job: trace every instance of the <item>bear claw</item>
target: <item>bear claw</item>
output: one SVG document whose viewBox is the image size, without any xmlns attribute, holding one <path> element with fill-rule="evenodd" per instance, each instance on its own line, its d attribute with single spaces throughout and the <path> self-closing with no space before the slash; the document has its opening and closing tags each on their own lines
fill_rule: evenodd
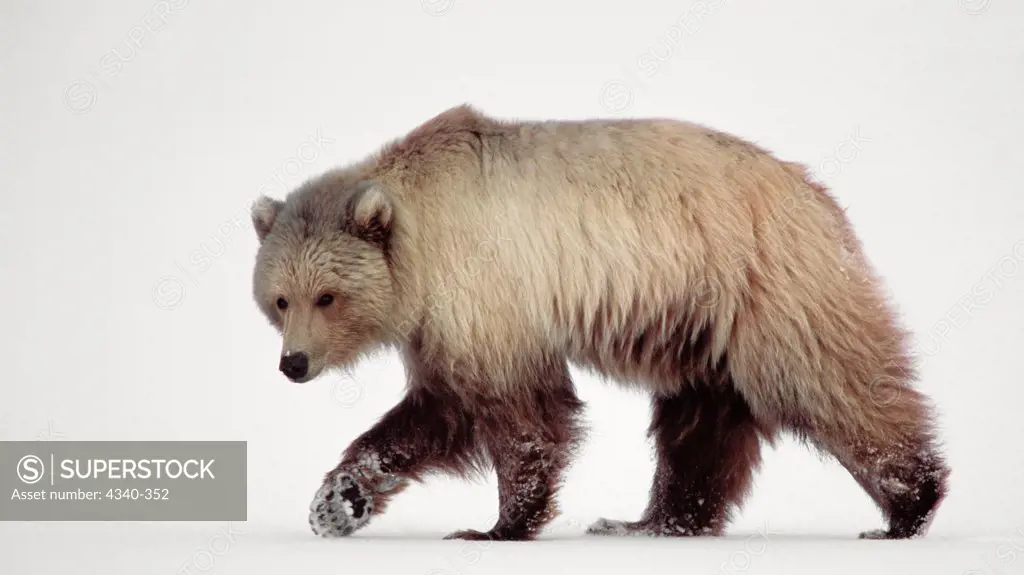
<svg viewBox="0 0 1024 575">
<path fill-rule="evenodd" d="M 310 506 L 309 524 L 315 534 L 322 537 L 341 537 L 348 536 L 367 523 L 372 513 L 373 503 L 366 491 L 356 480 L 352 474 L 343 472 L 328 477 L 317 492 Z"/>
</svg>

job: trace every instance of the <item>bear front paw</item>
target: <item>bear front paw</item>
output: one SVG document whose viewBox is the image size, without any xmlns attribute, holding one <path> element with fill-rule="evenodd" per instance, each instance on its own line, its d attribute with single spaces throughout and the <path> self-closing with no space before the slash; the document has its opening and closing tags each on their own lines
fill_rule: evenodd
<svg viewBox="0 0 1024 575">
<path fill-rule="evenodd" d="M 904 538 L 890 530 L 878 529 L 862 532 L 859 534 L 858 539 L 876 540 L 881 540 L 900 539 Z"/>
<path fill-rule="evenodd" d="M 351 473 L 343 472 L 328 476 L 310 504 L 309 524 L 316 535 L 323 537 L 346 537 L 365 525 L 369 520 L 373 510 L 373 501 L 366 489 L 364 489 Z"/>
<path fill-rule="evenodd" d="M 458 530 L 443 537 L 444 540 L 488 540 L 492 538 L 490 534 L 474 530 Z"/>
<path fill-rule="evenodd" d="M 612 520 L 604 518 L 600 518 L 589 526 L 585 532 L 588 535 L 624 535 L 635 534 L 636 530 L 631 527 L 628 523 L 624 521 Z"/>
</svg>

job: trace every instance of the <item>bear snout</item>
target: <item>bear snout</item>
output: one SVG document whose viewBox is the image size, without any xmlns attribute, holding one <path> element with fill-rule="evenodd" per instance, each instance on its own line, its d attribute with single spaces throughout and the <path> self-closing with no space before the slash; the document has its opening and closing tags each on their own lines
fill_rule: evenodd
<svg viewBox="0 0 1024 575">
<path fill-rule="evenodd" d="M 309 367 L 309 363 L 308 356 L 302 352 L 296 352 L 294 353 L 288 353 L 281 356 L 279 367 L 280 371 L 287 377 L 293 381 L 299 382 L 307 376 Z"/>
</svg>

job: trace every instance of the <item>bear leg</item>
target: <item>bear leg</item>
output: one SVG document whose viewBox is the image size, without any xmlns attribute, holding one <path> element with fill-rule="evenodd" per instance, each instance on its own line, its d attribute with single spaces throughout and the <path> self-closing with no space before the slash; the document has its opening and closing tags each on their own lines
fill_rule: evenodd
<svg viewBox="0 0 1024 575">
<path fill-rule="evenodd" d="M 561 363 L 542 369 L 529 370 L 547 380 L 547 385 L 531 387 L 536 390 L 525 397 L 493 401 L 481 400 L 477 419 L 478 431 L 496 471 L 499 491 L 499 513 L 495 524 L 489 531 L 463 530 L 448 535 L 444 539 L 489 540 L 532 540 L 558 513 L 554 495 L 560 486 L 562 473 L 567 466 L 582 434 L 577 418 L 583 406 L 574 391 L 567 366 Z"/>
<path fill-rule="evenodd" d="M 481 454 L 475 440 L 472 418 L 456 397 L 414 386 L 404 399 L 383 416 L 378 423 L 354 441 L 344 454 L 339 464 L 326 475 L 310 506 L 309 523 L 314 533 L 324 537 L 339 537 L 349 535 L 369 522 L 371 517 L 382 513 L 390 499 L 423 474 L 432 471 L 444 471 L 458 475 L 464 474 L 478 464 Z"/>
<path fill-rule="evenodd" d="M 589 535 L 693 536 L 722 534 L 732 511 L 739 506 L 750 488 L 753 473 L 760 464 L 760 435 L 762 430 L 756 423 L 746 402 L 732 387 L 730 381 L 715 387 L 705 384 L 688 385 L 675 395 L 655 398 L 653 402 L 653 416 L 649 431 L 656 444 L 657 464 L 648 507 L 639 521 L 631 522 L 601 519 L 586 530 Z"/>
<path fill-rule="evenodd" d="M 847 399 L 858 398 L 861 402 L 855 413 L 841 414 L 828 418 L 807 419 L 796 430 L 822 450 L 835 456 L 876 503 L 888 523 L 888 529 L 862 532 L 860 539 L 902 539 L 920 537 L 925 534 L 937 509 L 946 495 L 949 470 L 936 445 L 934 426 L 925 397 L 906 383 L 893 379 L 883 394 L 874 386 L 865 394 L 848 394 Z"/>
</svg>

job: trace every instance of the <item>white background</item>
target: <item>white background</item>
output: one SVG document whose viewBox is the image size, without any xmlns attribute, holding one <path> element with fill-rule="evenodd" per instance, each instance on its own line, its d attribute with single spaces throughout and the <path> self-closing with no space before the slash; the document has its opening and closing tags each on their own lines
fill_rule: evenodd
<svg viewBox="0 0 1024 575">
<path fill-rule="evenodd" d="M 446 0 L 276 2 L 127 0 L 95 2 L 5 0 L 0 8 L 0 299 L 4 326 L 0 370 L 0 439 L 248 440 L 249 520 L 218 539 L 226 524 L 0 524 L 0 553 L 16 572 L 231 573 L 332 572 L 358 568 L 421 574 L 537 571 L 543 566 L 594 571 L 749 572 L 831 572 L 1024 573 L 1024 463 L 1020 361 L 1024 328 L 1024 182 L 1020 157 L 1024 122 L 1024 4 L 1014 0 L 863 0 L 854 2 L 728 0 L 607 2 Z M 882 525 L 871 503 L 842 468 L 789 441 L 767 452 L 752 496 L 724 540 L 607 540 L 582 537 L 583 527 L 596 517 L 635 518 L 644 506 L 651 473 L 646 398 L 583 377 L 577 378 L 593 437 L 568 476 L 559 517 L 540 543 L 489 546 L 436 541 L 455 528 L 488 528 L 496 510 L 496 485 L 436 478 L 409 490 L 356 539 L 322 542 L 308 532 L 305 509 L 321 477 L 348 443 L 400 398 L 404 382 L 397 358 L 387 356 L 362 364 L 352 379 L 330 376 L 303 386 L 289 384 L 276 370 L 280 341 L 250 300 L 251 272 L 257 241 L 248 221 L 248 205 L 262 192 L 279 197 L 306 178 L 361 157 L 444 109 L 466 102 L 501 118 L 665 116 L 702 122 L 752 140 L 788 160 L 804 162 L 837 193 L 917 338 L 922 366 L 921 388 L 935 400 L 952 472 L 950 493 L 924 541 L 858 542 L 856 532 Z"/>
</svg>

